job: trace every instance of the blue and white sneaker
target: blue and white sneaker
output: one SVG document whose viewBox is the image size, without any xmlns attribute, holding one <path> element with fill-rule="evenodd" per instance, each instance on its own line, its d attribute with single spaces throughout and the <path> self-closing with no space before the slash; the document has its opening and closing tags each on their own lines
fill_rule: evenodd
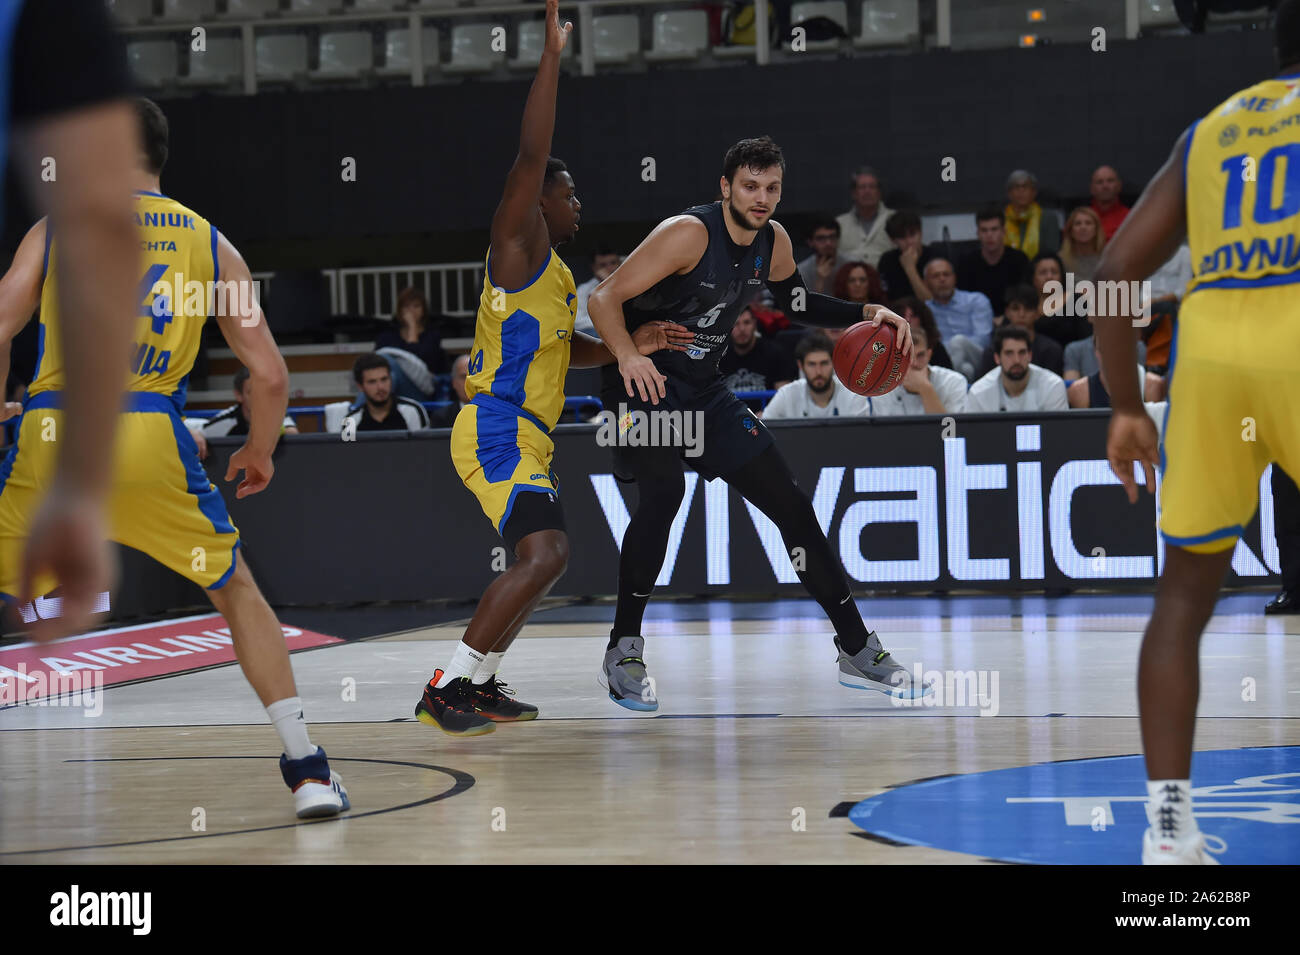
<svg viewBox="0 0 1300 955">
<path fill-rule="evenodd" d="M 293 793 L 297 818 L 302 819 L 331 817 L 350 809 L 350 802 L 340 776 L 329 768 L 324 749 L 318 746 L 314 755 L 291 761 L 283 753 L 279 762 L 283 779 Z"/>
<path fill-rule="evenodd" d="M 897 699 L 920 699 L 933 690 L 932 683 L 928 682 L 915 687 L 913 677 L 904 667 L 897 663 L 883 647 L 876 633 L 872 631 L 868 635 L 867 643 L 861 651 L 851 656 L 841 648 L 838 636 L 834 641 L 839 653 L 839 684 L 855 689 L 876 690 Z"/>
<path fill-rule="evenodd" d="M 623 707 L 637 711 L 654 711 L 658 709 L 658 703 L 655 682 L 648 674 L 643 657 L 644 638 L 640 636 L 620 638 L 616 647 L 607 650 L 601 672 L 598 677 L 599 684 L 608 690 L 610 699 Z"/>
</svg>

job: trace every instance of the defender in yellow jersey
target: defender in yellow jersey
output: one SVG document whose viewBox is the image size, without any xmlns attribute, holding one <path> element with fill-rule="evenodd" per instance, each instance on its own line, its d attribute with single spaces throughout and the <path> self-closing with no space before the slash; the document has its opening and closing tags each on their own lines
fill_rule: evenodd
<svg viewBox="0 0 1300 955">
<path fill-rule="evenodd" d="M 1096 281 L 1141 281 L 1167 260 L 1187 234 L 1194 271 L 1178 315 L 1170 363 L 1169 405 L 1160 449 L 1153 422 L 1145 415 L 1134 376 L 1120 373 L 1135 363 L 1134 330 L 1127 321 L 1099 319 L 1093 324 L 1110 384 L 1113 411 L 1106 454 L 1132 502 L 1136 500 L 1135 461 L 1144 468 L 1147 490 L 1154 491 L 1156 465 L 1163 469 L 1161 529 L 1166 545 L 1166 559 L 1139 660 L 1139 705 L 1149 781 L 1148 819 L 1141 858 L 1147 864 L 1212 864 L 1192 813 L 1190 771 L 1199 677 L 1198 646 L 1239 535 L 1257 508 L 1259 479 L 1271 460 L 1292 474 L 1300 471 L 1300 179 L 1300 0 L 1284 0 L 1276 14 L 1275 45 L 1280 74 L 1235 94 L 1188 129 L 1105 250 Z"/>
<path fill-rule="evenodd" d="M 202 327 L 211 313 L 254 383 L 248 442 L 230 457 L 226 481 L 245 471 L 237 498 L 265 489 L 275 471 L 271 459 L 287 402 L 287 371 L 254 297 L 240 292 L 253 286 L 240 253 L 205 219 L 161 193 L 159 177 L 167 156 L 167 122 L 157 105 L 144 99 L 136 102 L 142 145 L 135 174 L 135 214 L 143 258 L 136 343 L 128 356 L 103 356 L 104 362 L 121 361 L 127 390 L 117 431 L 109 506 L 110 539 L 143 552 L 203 587 L 228 623 L 239 662 L 283 741 L 282 776 L 293 793 L 298 818 L 334 815 L 350 807 L 347 795 L 321 749 L 309 740 L 281 628 L 239 554 L 239 537 L 219 492 L 207 478 L 181 415 L 188 377 L 198 349 Z M 8 342 L 41 303 L 38 366 L 25 401 L 17 441 L 0 466 L 0 598 L 18 593 L 16 576 L 29 527 L 53 474 L 58 446 L 68 424 L 63 418 L 64 324 L 56 291 L 60 240 L 42 220 L 28 232 L 0 286 L 0 341 Z M 35 593 L 42 596 L 59 581 L 38 578 Z"/>
<path fill-rule="evenodd" d="M 566 568 L 568 545 L 552 462 L 554 446 L 550 435 L 564 408 L 564 380 L 570 363 L 577 367 L 611 364 L 614 356 L 596 339 L 574 332 L 576 289 L 573 276 L 554 249 L 577 234 L 581 206 L 565 164 L 548 156 L 553 132 L 560 56 L 573 26 L 558 21 L 558 0 L 546 0 L 546 44 L 525 106 L 519 150 L 494 217 L 466 389 L 470 402 L 458 415 L 452 430 L 451 455 L 460 476 L 518 560 L 487 588 L 450 663 L 434 672 L 414 710 L 417 718 L 454 735 L 476 735 L 493 730 L 495 721 L 533 720 L 539 711 L 503 692 L 495 676 L 500 660 L 533 611 Z M 655 322 L 637 336 L 637 346 L 647 354 L 662 348 L 684 349 L 694 335 L 674 323 Z"/>
</svg>

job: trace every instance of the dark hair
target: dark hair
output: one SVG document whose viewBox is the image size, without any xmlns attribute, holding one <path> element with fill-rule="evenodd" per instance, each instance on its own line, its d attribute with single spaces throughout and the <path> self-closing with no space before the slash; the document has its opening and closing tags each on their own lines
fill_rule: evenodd
<svg viewBox="0 0 1300 955">
<path fill-rule="evenodd" d="M 1300 0 L 1283 0 L 1277 10 L 1275 25 L 1275 49 L 1279 67 L 1283 68 L 1300 65 Z"/>
<path fill-rule="evenodd" d="M 891 214 L 887 220 L 885 226 L 886 235 L 891 239 L 901 239 L 911 234 L 922 230 L 922 224 L 918 215 L 909 211 L 899 211 Z"/>
<path fill-rule="evenodd" d="M 597 257 L 611 255 L 622 255 L 619 251 L 611 245 L 603 243 L 598 245 L 591 254 L 591 260 L 594 261 Z"/>
<path fill-rule="evenodd" d="M 1063 278 L 1065 274 L 1066 270 L 1063 263 L 1058 254 L 1051 252 L 1040 252 L 1030 261 L 1030 271 L 1029 273 L 1031 278 L 1036 270 L 1037 266 L 1041 261 L 1050 259 L 1056 263 Z"/>
<path fill-rule="evenodd" d="M 837 298 L 852 301 L 848 298 L 847 285 L 848 277 L 853 270 L 861 268 L 866 270 L 868 286 L 866 302 L 879 303 L 883 301 L 886 295 L 883 283 L 878 271 L 867 263 L 858 261 L 846 263 L 838 269 L 834 276 L 832 286 L 832 295 Z"/>
<path fill-rule="evenodd" d="M 856 188 L 858 178 L 862 176 L 869 176 L 876 180 L 877 185 L 883 193 L 883 183 L 880 176 L 876 170 L 869 166 L 864 165 L 856 168 L 851 174 L 849 186 L 851 190 Z"/>
<path fill-rule="evenodd" d="M 729 148 L 724 158 L 723 176 L 729 183 L 733 181 L 737 170 L 742 166 L 756 173 L 779 165 L 783 175 L 787 166 L 780 148 L 768 135 L 763 137 L 741 140 Z"/>
<path fill-rule="evenodd" d="M 1005 215 L 1004 210 L 1000 207 L 991 205 L 982 208 L 976 212 L 975 217 L 977 228 L 979 223 L 994 219 L 998 219 L 999 223 L 1005 226 Z"/>
<path fill-rule="evenodd" d="M 841 228 L 837 219 L 831 215 L 819 214 L 812 222 L 808 232 L 809 238 L 819 230 L 826 229 L 833 231 L 838 238 L 841 234 Z"/>
<path fill-rule="evenodd" d="M 241 366 L 235 374 L 233 378 L 233 387 L 237 393 L 242 394 L 246 382 L 250 379 L 251 373 L 246 367 Z"/>
<path fill-rule="evenodd" d="M 810 353 L 818 351 L 824 351 L 829 355 L 833 355 L 834 345 L 828 335 L 820 330 L 813 330 L 804 335 L 798 342 L 794 352 L 796 360 L 802 364 Z"/>
<path fill-rule="evenodd" d="M 1039 301 L 1039 295 L 1032 285 L 1025 283 L 1018 283 L 1007 288 L 1004 295 L 1005 306 L 1014 303 L 1031 310 L 1036 309 Z"/>
<path fill-rule="evenodd" d="M 362 384 L 365 371 L 382 367 L 387 370 L 389 366 L 387 360 L 375 352 L 359 355 L 354 363 L 353 370 L 354 379 L 358 385 Z"/>
<path fill-rule="evenodd" d="M 1029 346 L 1029 335 L 1026 329 L 1008 323 L 1000 326 L 995 330 L 993 338 L 993 351 L 995 356 L 1000 355 L 1005 341 L 1009 339 L 1016 339 L 1024 342 Z"/>
<path fill-rule="evenodd" d="M 548 157 L 543 180 L 543 191 L 549 190 L 558 180 L 559 173 L 568 171 L 566 164 L 560 159 L 553 157 Z"/>
<path fill-rule="evenodd" d="M 904 317 L 906 311 L 910 310 L 917 315 L 921 326 L 925 331 L 930 348 L 934 349 L 941 343 L 942 337 L 932 312 L 928 306 L 920 299 L 911 296 L 907 296 L 898 299 L 889 305 L 890 310 Z"/>
<path fill-rule="evenodd" d="M 423 313 L 422 320 L 426 325 L 430 319 L 430 311 L 427 299 L 422 291 L 414 287 L 408 287 L 398 295 L 393 318 L 394 322 L 400 322 L 402 310 L 409 304 L 417 303 L 422 307 Z"/>
<path fill-rule="evenodd" d="M 154 175 L 160 174 L 168 158 L 169 152 L 169 125 L 165 115 L 155 102 L 147 98 L 140 97 L 135 100 L 137 116 L 139 121 L 142 145 L 148 162 L 148 170 Z"/>
</svg>

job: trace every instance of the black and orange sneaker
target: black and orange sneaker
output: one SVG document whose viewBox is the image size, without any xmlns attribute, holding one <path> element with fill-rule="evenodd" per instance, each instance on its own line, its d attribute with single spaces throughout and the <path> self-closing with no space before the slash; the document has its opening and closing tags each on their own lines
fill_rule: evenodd
<svg viewBox="0 0 1300 955">
<path fill-rule="evenodd" d="M 538 707 L 512 699 L 516 692 L 494 675 L 484 684 L 472 684 L 471 688 L 475 707 L 484 716 L 495 722 L 526 721 L 537 718 L 539 712 Z"/>
<path fill-rule="evenodd" d="M 474 736 L 494 731 L 495 726 L 492 720 L 476 711 L 475 694 L 469 679 L 465 677 L 454 679 L 441 688 L 436 685 L 445 672 L 439 668 L 426 686 L 422 698 L 415 708 L 415 716 L 421 722 L 435 726 L 452 736 Z"/>
</svg>

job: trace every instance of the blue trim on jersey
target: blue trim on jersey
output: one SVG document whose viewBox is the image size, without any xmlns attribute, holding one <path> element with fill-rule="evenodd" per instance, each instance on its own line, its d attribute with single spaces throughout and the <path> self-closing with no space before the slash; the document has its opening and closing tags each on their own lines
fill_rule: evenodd
<svg viewBox="0 0 1300 955">
<path fill-rule="evenodd" d="M 551 258 L 554 254 L 554 249 L 548 249 L 548 254 L 546 259 L 539 269 L 525 285 L 517 289 L 502 289 L 507 294 L 515 294 L 524 291 L 535 283 L 539 279 L 551 262 Z M 485 266 L 488 283 L 494 289 L 498 287 L 491 277 L 491 254 L 489 250 L 488 258 Z"/>
<path fill-rule="evenodd" d="M 161 193 L 147 190 L 134 190 L 136 195 L 144 195 L 162 198 L 170 198 Z"/>
<path fill-rule="evenodd" d="M 180 381 L 175 391 L 169 396 L 167 396 L 173 407 L 177 412 L 182 411 L 187 399 L 189 372 Z"/>
<path fill-rule="evenodd" d="M 483 469 L 485 479 L 492 484 L 507 480 L 511 477 L 521 460 L 522 454 L 519 444 L 519 416 L 489 412 L 485 414 L 481 410 L 476 416 L 476 459 Z"/>
<path fill-rule="evenodd" d="M 220 277 L 220 270 L 218 258 L 218 231 L 214 225 L 210 225 L 211 233 L 211 248 L 213 264 L 213 283 L 219 281 Z"/>
<path fill-rule="evenodd" d="M 554 494 L 554 491 L 534 485 L 516 484 L 512 489 L 505 510 L 497 528 L 499 534 L 504 537 L 504 530 L 510 518 L 516 498 L 520 492 L 536 492 Z"/>
<path fill-rule="evenodd" d="M 1289 273 L 1268 275 L 1252 278 L 1225 277 L 1198 285 L 1190 291 L 1188 295 L 1200 290 L 1210 288 L 1219 288 L 1236 289 L 1269 287 L 1300 283 L 1300 269 Z"/>
<path fill-rule="evenodd" d="M 215 582 L 206 588 L 208 591 L 222 589 L 229 581 L 232 576 L 236 566 L 235 561 L 241 542 L 237 540 L 232 548 L 231 555 L 231 565 L 223 575 Z"/>
<path fill-rule="evenodd" d="M 1161 537 L 1168 543 L 1177 546 L 1185 547 L 1209 542 L 1230 537 L 1240 537 L 1244 535 L 1244 527 L 1239 524 L 1213 531 L 1207 534 L 1191 537 L 1176 537 L 1161 531 Z"/>
<path fill-rule="evenodd" d="M 1280 74 L 1275 78 L 1280 79 L 1291 79 L 1300 78 L 1300 69 L 1287 73 Z"/>
<path fill-rule="evenodd" d="M 532 362 L 540 348 L 540 322 L 536 317 L 521 309 L 516 309 L 501 325 L 501 341 L 502 359 L 494 373 L 489 391 L 494 396 L 521 408 L 526 400 L 526 381 Z"/>
<path fill-rule="evenodd" d="M 471 403 L 496 414 L 509 416 L 525 418 L 549 436 L 551 432 L 540 419 L 524 409 L 515 405 L 485 393 L 480 393 L 471 398 Z"/>
<path fill-rule="evenodd" d="M 37 333 L 38 337 L 35 369 L 33 374 L 32 381 L 38 380 L 45 351 L 46 339 L 46 325 L 43 318 L 38 323 Z"/>
<path fill-rule="evenodd" d="M 179 414 L 175 413 L 169 402 L 170 418 L 176 443 L 177 458 L 185 468 L 187 481 L 186 491 L 195 497 L 200 510 L 208 519 L 218 534 L 236 533 L 231 523 L 225 503 L 219 492 L 210 482 L 199 461 L 197 446 Z"/>
<path fill-rule="evenodd" d="M 171 413 L 177 410 L 170 396 L 149 392 L 128 392 L 125 399 L 123 413 Z M 51 390 L 28 395 L 24 403 L 24 412 L 45 409 L 61 409 L 63 405 L 63 391 Z"/>
<path fill-rule="evenodd" d="M 1163 481 L 1168 482 L 1168 471 L 1165 450 L 1165 440 L 1168 433 L 1169 421 L 1172 404 L 1172 390 L 1173 378 L 1176 362 L 1179 325 L 1174 321 L 1169 364 L 1167 372 L 1167 394 L 1171 397 L 1167 397 L 1158 450 L 1160 459 L 1160 468 L 1163 475 Z"/>
</svg>

